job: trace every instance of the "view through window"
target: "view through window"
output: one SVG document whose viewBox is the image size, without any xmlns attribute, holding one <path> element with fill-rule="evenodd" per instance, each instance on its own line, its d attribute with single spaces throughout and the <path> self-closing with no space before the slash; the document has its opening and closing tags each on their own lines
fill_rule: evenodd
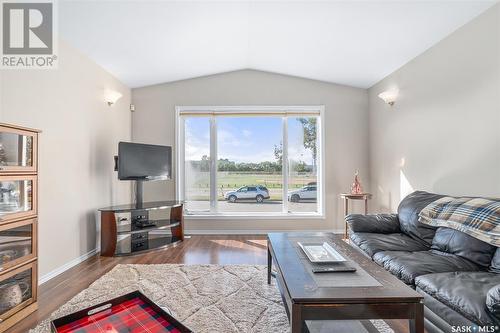
<svg viewBox="0 0 500 333">
<path fill-rule="evenodd" d="M 210 211 L 210 118 L 206 117 L 191 117 L 185 119 L 185 124 L 184 128 L 185 136 L 185 144 L 184 148 L 185 156 L 185 166 L 184 185 L 185 193 L 184 197 L 186 201 L 186 209 L 190 211 Z"/>
<path fill-rule="evenodd" d="M 319 213 L 321 205 L 320 184 L 321 167 L 320 116 L 319 111 L 296 112 L 291 113 L 271 111 L 255 113 L 203 112 L 203 111 L 179 113 L 179 141 L 180 145 L 179 166 L 183 165 L 179 175 L 181 179 L 179 192 L 186 202 L 187 214 L 219 214 L 228 215 L 255 214 L 264 215 L 314 213 Z"/>
</svg>

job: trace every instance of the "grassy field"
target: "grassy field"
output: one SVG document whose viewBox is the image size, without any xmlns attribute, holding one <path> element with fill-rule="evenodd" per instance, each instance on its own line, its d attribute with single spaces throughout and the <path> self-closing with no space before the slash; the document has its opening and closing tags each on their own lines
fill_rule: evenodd
<svg viewBox="0 0 500 333">
<path fill-rule="evenodd" d="M 217 175 L 217 184 L 219 199 L 223 201 L 223 193 L 240 187 L 246 185 L 264 185 L 270 190 L 271 200 L 281 200 L 283 184 L 282 183 L 282 174 L 272 174 L 244 172 L 219 172 Z M 209 200 L 209 173 L 198 173 L 196 179 L 191 181 L 191 186 L 186 187 L 187 193 L 187 197 L 193 200 Z M 289 190 L 291 190 L 299 188 L 316 181 L 316 176 L 311 173 L 296 175 L 290 178 Z"/>
</svg>

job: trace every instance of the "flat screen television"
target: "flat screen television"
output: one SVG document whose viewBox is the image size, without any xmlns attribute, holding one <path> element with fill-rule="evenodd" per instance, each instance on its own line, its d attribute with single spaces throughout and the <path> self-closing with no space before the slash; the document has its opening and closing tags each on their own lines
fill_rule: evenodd
<svg viewBox="0 0 500 333">
<path fill-rule="evenodd" d="M 172 148 L 169 146 L 165 146 L 124 142 L 119 142 L 118 153 L 118 178 L 121 180 L 159 180 L 172 178 Z"/>
</svg>

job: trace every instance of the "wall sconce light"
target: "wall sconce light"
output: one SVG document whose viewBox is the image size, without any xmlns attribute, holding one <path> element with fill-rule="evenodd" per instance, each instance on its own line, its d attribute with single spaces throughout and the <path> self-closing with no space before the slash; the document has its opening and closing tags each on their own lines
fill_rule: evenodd
<svg viewBox="0 0 500 333">
<path fill-rule="evenodd" d="M 105 93 L 105 102 L 109 105 L 107 106 L 111 106 L 117 102 L 122 96 L 122 94 L 116 91 L 108 90 L 106 90 Z"/>
<path fill-rule="evenodd" d="M 391 106 L 393 106 L 397 98 L 399 91 L 396 89 L 393 89 L 382 92 L 377 96 L 383 100 L 383 101 Z"/>
</svg>

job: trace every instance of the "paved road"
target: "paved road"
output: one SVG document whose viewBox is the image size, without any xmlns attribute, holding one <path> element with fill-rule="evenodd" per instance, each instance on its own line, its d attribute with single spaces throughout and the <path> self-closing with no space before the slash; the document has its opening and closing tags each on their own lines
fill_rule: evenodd
<svg viewBox="0 0 500 333">
<path fill-rule="evenodd" d="M 230 203 L 226 201 L 218 201 L 218 212 L 282 212 L 282 206 L 280 201 L 265 201 L 262 203 L 257 203 L 254 201 L 242 201 L 234 203 Z M 315 212 L 317 209 L 317 202 L 303 202 L 295 203 L 289 202 L 289 210 L 292 212 Z M 187 203 L 187 209 L 194 211 L 198 211 L 209 210 L 209 201 L 192 201 Z"/>
</svg>

